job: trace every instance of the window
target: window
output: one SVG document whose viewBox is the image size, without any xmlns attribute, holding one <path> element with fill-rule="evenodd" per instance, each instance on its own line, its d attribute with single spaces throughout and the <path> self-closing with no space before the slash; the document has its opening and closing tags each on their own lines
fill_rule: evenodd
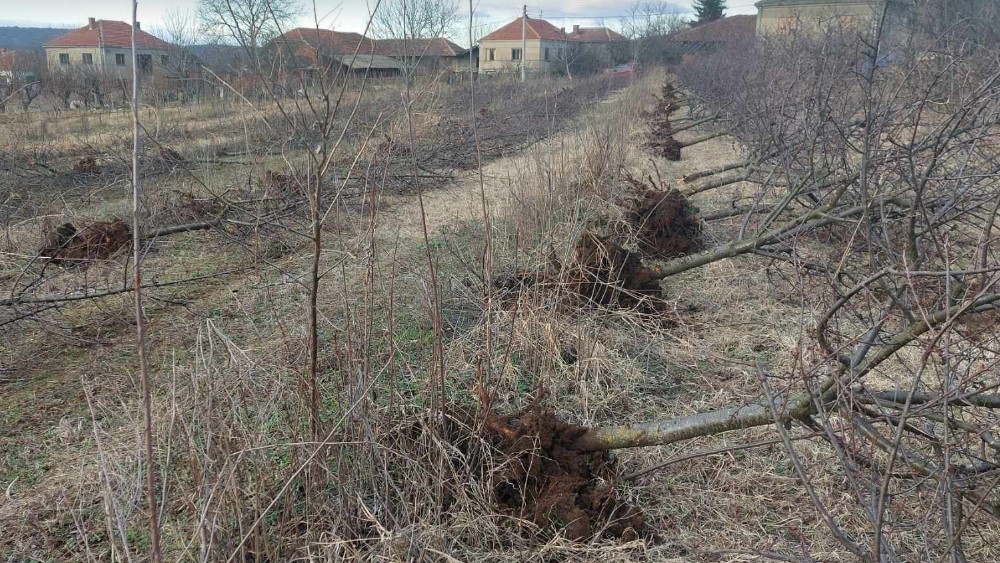
<svg viewBox="0 0 1000 563">
<path fill-rule="evenodd" d="M 859 26 L 859 17 L 855 15 L 842 15 L 837 17 L 839 23 L 842 29 L 857 29 Z"/>
<path fill-rule="evenodd" d="M 161 66 L 167 66 L 168 64 L 168 55 L 161 55 Z"/>
<path fill-rule="evenodd" d="M 116 65 L 120 66 L 124 66 L 126 65 L 125 54 L 120 53 L 115 55 L 115 57 Z"/>
<path fill-rule="evenodd" d="M 82 56 L 82 63 L 86 65 L 92 65 L 93 63 L 93 55 L 90 53 L 83 53 Z"/>
<path fill-rule="evenodd" d="M 69 54 L 67 53 L 60 53 L 59 56 L 59 63 L 62 65 L 68 65 L 70 61 L 69 58 Z"/>
<path fill-rule="evenodd" d="M 488 61 L 494 61 L 495 59 L 495 49 L 491 48 L 486 50 L 487 60 Z"/>
<path fill-rule="evenodd" d="M 547 47 L 546 46 L 543 50 L 543 57 L 544 61 L 549 61 L 549 48 Z"/>
<path fill-rule="evenodd" d="M 778 32 L 785 34 L 790 34 L 797 30 L 799 25 L 799 21 L 797 17 L 783 17 L 778 19 Z"/>
<path fill-rule="evenodd" d="M 145 73 L 149 73 L 152 69 L 152 55 L 146 54 L 138 55 L 137 60 L 139 67 L 140 72 Z"/>
<path fill-rule="evenodd" d="M 519 48 L 513 48 L 512 51 L 512 60 L 517 61 L 521 60 L 522 56 L 522 50 Z"/>
</svg>

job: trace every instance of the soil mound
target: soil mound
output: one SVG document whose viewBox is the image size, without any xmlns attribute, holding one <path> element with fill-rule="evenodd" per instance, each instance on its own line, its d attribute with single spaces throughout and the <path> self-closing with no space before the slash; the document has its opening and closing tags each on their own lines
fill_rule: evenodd
<svg viewBox="0 0 1000 563">
<path fill-rule="evenodd" d="M 652 131 L 646 146 L 653 154 L 671 161 L 679 161 L 681 157 L 681 151 L 683 147 L 673 136 L 673 128 L 669 117 L 681 107 L 677 97 L 675 88 L 668 82 L 664 86 L 656 107 L 650 116 Z"/>
<path fill-rule="evenodd" d="M 73 171 L 78 174 L 82 174 L 95 175 L 100 173 L 100 170 L 97 164 L 96 158 L 92 156 L 79 158 L 74 164 Z"/>
<path fill-rule="evenodd" d="M 555 271 L 521 271 L 498 275 L 491 281 L 501 299 L 509 298 L 529 288 L 542 285 L 566 289 L 574 298 L 569 304 L 573 307 L 586 306 L 587 304 L 638 310 L 649 313 L 661 312 L 659 306 L 662 302 L 658 275 L 656 270 L 645 266 L 640 255 L 624 248 L 610 238 L 586 232 L 577 241 L 572 262 L 560 273 L 559 263 L 554 264 Z"/>
<path fill-rule="evenodd" d="M 178 152 L 171 148 L 163 146 L 162 145 L 159 149 L 160 158 L 164 161 L 169 164 L 177 164 L 181 163 L 185 160 Z"/>
<path fill-rule="evenodd" d="M 632 185 L 640 190 L 628 213 L 628 219 L 638 233 L 640 250 L 648 256 L 660 259 L 672 258 L 692 253 L 702 249 L 701 225 L 696 215 L 697 209 L 693 207 L 681 193 L 675 189 L 664 191 L 652 189 L 637 180 L 630 178 Z"/>
<path fill-rule="evenodd" d="M 643 265 L 641 256 L 626 249 L 607 238 L 590 233 L 584 233 L 577 243 L 575 250 L 575 259 L 577 270 L 572 277 L 571 282 L 573 292 L 599 305 L 615 305 L 628 308 L 659 299 L 661 291 L 655 271 Z"/>
<path fill-rule="evenodd" d="M 654 128 L 653 134 L 646 146 L 656 155 L 670 161 L 681 161 L 681 149 L 684 147 L 672 136 L 672 132 L 668 132 L 658 131 Z"/>
<path fill-rule="evenodd" d="M 106 259 L 130 244 L 132 235 L 130 228 L 121 218 L 105 222 L 94 222 L 79 230 L 71 223 L 64 223 L 46 235 L 46 242 L 39 254 L 52 263 L 73 262 L 79 263 L 97 259 Z"/>
<path fill-rule="evenodd" d="M 562 422 L 552 413 L 534 407 L 517 416 L 508 418 L 492 415 L 487 420 L 486 431 L 497 447 L 509 460 L 494 491 L 496 502 L 503 509 L 531 521 L 540 527 L 564 531 L 567 537 L 574 540 L 587 540 L 599 536 L 629 541 L 642 537 L 655 539 L 654 530 L 649 526 L 643 513 L 621 500 L 614 486 L 618 465 L 608 452 L 583 452 L 572 449 L 572 444 L 587 428 Z"/>
<path fill-rule="evenodd" d="M 277 172 L 270 170 L 265 170 L 261 176 L 261 182 L 264 187 L 267 194 L 271 196 L 286 195 L 292 193 L 297 189 L 299 184 L 297 180 L 294 176 Z"/>
</svg>

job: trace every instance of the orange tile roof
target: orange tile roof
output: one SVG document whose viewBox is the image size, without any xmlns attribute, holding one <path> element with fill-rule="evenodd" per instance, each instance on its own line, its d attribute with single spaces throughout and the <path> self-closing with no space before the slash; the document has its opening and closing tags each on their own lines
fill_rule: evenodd
<svg viewBox="0 0 1000 563">
<path fill-rule="evenodd" d="M 308 51 L 321 51 L 325 54 L 338 54 L 342 55 L 353 54 L 357 49 L 359 53 L 372 53 L 374 49 L 374 42 L 360 34 L 352 32 L 340 32 L 331 30 L 302 27 L 293 29 L 283 34 L 274 40 L 275 42 L 300 43 L 299 52 Z"/>
<path fill-rule="evenodd" d="M 439 37 L 426 39 L 406 39 L 405 52 L 413 56 L 455 56 L 466 49 L 445 38 Z M 404 55 L 404 41 L 399 39 L 384 39 L 375 41 L 376 54 L 396 57 Z"/>
<path fill-rule="evenodd" d="M 623 36 L 607 27 L 576 28 L 571 32 L 567 32 L 543 19 L 535 19 L 528 17 L 524 33 L 526 39 L 540 39 L 558 41 L 567 41 L 597 43 L 628 40 Z M 512 22 L 489 34 L 481 39 L 481 41 L 516 40 L 522 40 L 522 18 L 518 18 Z"/>
<path fill-rule="evenodd" d="M 628 41 L 625 37 L 618 33 L 606 27 L 586 28 L 582 28 L 566 34 L 569 41 L 602 43 L 603 42 Z"/>
<path fill-rule="evenodd" d="M 673 33 L 666 38 L 668 42 L 687 43 L 724 43 L 749 37 L 755 34 L 757 15 L 737 15 L 723 18 L 685 30 Z"/>
<path fill-rule="evenodd" d="M 528 39 L 563 40 L 567 40 L 567 35 L 557 27 L 545 20 L 541 19 L 536 19 L 528 17 L 526 23 L 524 36 Z M 522 17 L 517 19 L 482 38 L 480 41 L 522 40 Z"/>
<path fill-rule="evenodd" d="M 98 20 L 93 23 L 60 36 L 46 44 L 45 47 L 98 47 L 102 45 L 106 47 L 125 48 L 131 48 L 132 30 L 131 25 L 122 21 L 106 20 Z M 136 43 L 139 48 L 160 49 L 170 49 L 172 45 L 138 28 L 136 35 Z"/>
</svg>

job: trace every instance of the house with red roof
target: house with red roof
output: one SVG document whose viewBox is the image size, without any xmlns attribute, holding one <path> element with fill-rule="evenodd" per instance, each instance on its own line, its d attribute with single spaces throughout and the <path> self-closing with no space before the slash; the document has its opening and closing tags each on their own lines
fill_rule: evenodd
<svg viewBox="0 0 1000 563">
<path fill-rule="evenodd" d="M 402 66 L 396 59 L 380 52 L 376 47 L 375 41 L 358 33 L 304 27 L 289 30 L 271 41 L 268 45 L 285 70 L 299 72 L 309 75 L 328 72 L 361 75 L 372 77 L 394 76 L 401 73 Z"/>
<path fill-rule="evenodd" d="M 375 40 L 375 49 L 376 53 L 391 57 L 419 71 L 433 72 L 450 71 L 459 71 L 468 68 L 469 61 L 468 50 L 442 36 L 432 38 L 392 39 L 381 39 Z"/>
<path fill-rule="evenodd" d="M 668 35 L 661 41 L 662 47 L 674 50 L 681 53 L 712 52 L 729 46 L 745 46 L 754 39 L 757 22 L 757 16 L 751 15 L 735 15 L 726 17 L 694 27 L 677 31 Z"/>
<path fill-rule="evenodd" d="M 570 33 L 543 19 L 526 17 L 517 19 L 482 38 L 479 43 L 479 69 L 481 73 L 517 72 L 523 64 L 528 73 L 544 73 L 564 71 L 568 62 L 584 51 L 593 52 L 617 44 L 627 42 L 626 38 L 614 31 L 604 27 L 583 28 L 575 25 Z"/>
<path fill-rule="evenodd" d="M 312 28 L 296 28 L 286 32 L 269 43 L 269 47 L 282 61 L 286 69 L 310 73 L 316 73 L 328 68 L 337 69 L 330 64 L 339 64 L 345 72 L 355 74 L 366 74 L 370 77 L 394 76 L 400 74 L 407 68 L 417 68 L 431 71 L 456 70 L 461 60 L 460 55 L 464 53 L 467 62 L 469 51 L 444 38 L 407 39 L 372 39 L 358 33 Z"/>
<path fill-rule="evenodd" d="M 0 85 L 11 84 L 10 83 L 32 81 L 36 79 L 35 71 L 37 67 L 35 53 L 31 51 L 19 50 L 9 50 L 4 48 L 0 48 Z"/>
<path fill-rule="evenodd" d="M 122 21 L 88 19 L 88 24 L 58 37 L 44 45 L 49 70 L 64 70 L 79 69 L 118 73 L 125 75 L 131 74 L 132 56 L 132 26 Z M 135 33 L 137 62 L 140 72 L 147 74 L 162 74 L 166 72 L 170 61 L 170 54 L 174 46 L 142 30 L 137 22 Z"/>
</svg>

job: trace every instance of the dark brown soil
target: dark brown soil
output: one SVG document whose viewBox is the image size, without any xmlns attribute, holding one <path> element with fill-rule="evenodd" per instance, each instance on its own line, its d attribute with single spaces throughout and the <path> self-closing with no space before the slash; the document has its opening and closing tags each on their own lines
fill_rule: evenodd
<svg viewBox="0 0 1000 563">
<path fill-rule="evenodd" d="M 662 312 L 659 306 L 662 302 L 659 280 L 655 270 L 645 266 L 640 255 L 629 251 L 609 238 L 586 231 L 577 242 L 573 261 L 561 275 L 559 264 L 554 264 L 554 271 L 520 271 L 496 276 L 491 282 L 501 300 L 515 296 L 528 288 L 543 285 L 568 289 L 575 298 L 568 304 L 573 307 L 581 307 L 580 298 L 585 302 L 581 305 L 596 305 L 639 310 L 650 313 Z"/>
<path fill-rule="evenodd" d="M 270 170 L 265 170 L 261 177 L 261 182 L 264 187 L 267 194 L 271 196 L 277 196 L 290 194 L 297 190 L 299 184 L 296 178 L 292 175 L 280 173 Z"/>
<path fill-rule="evenodd" d="M 647 524 L 644 513 L 621 500 L 613 484 L 617 476 L 617 463 L 608 452 L 582 452 L 572 449 L 571 445 L 587 429 L 560 421 L 553 413 L 534 407 L 515 417 L 488 416 L 486 426 L 487 436 L 509 459 L 501 476 L 503 480 L 494 487 L 496 501 L 500 508 L 532 522 L 541 528 L 563 531 L 572 540 L 589 540 L 596 537 L 618 538 L 627 541 L 640 537 L 655 538 L 654 530 Z"/>
<path fill-rule="evenodd" d="M 680 161 L 682 145 L 674 139 L 672 125 L 669 118 L 680 106 L 674 87 L 668 82 L 664 86 L 656 107 L 650 116 L 652 131 L 646 146 L 653 154 L 671 161 Z"/>
<path fill-rule="evenodd" d="M 592 233 L 584 233 L 577 243 L 575 251 L 575 265 L 578 269 L 571 276 L 571 285 L 574 292 L 594 303 L 601 305 L 615 305 L 626 308 L 633 308 L 640 305 L 653 303 L 659 300 L 661 291 L 658 278 L 655 271 L 645 266 L 640 256 L 625 249 L 615 242 Z"/>
<path fill-rule="evenodd" d="M 179 153 L 172 149 L 168 147 L 159 147 L 159 153 L 160 157 L 168 164 L 177 164 L 182 162 L 185 160 Z"/>
<path fill-rule="evenodd" d="M 627 179 L 638 192 L 629 212 L 628 219 L 637 231 L 641 251 L 652 258 L 665 259 L 685 255 L 702 249 L 701 226 L 696 214 L 696 210 L 679 191 L 672 189 L 665 191 L 655 190 L 635 178 Z"/>
<path fill-rule="evenodd" d="M 92 156 L 83 157 L 74 162 L 73 171 L 78 174 L 88 174 L 95 175 L 101 173 L 96 161 L 96 158 Z"/>
<path fill-rule="evenodd" d="M 122 219 L 116 219 L 108 222 L 94 222 L 79 230 L 71 223 L 62 224 L 47 235 L 45 245 L 40 251 L 40 255 L 55 263 L 70 262 L 81 263 L 96 259 L 107 259 L 131 242 L 131 229 Z"/>
<path fill-rule="evenodd" d="M 656 155 L 670 161 L 681 161 L 681 155 L 682 145 L 672 136 L 672 132 L 664 133 L 658 133 L 654 128 L 654 133 L 646 145 L 648 149 Z"/>
</svg>

